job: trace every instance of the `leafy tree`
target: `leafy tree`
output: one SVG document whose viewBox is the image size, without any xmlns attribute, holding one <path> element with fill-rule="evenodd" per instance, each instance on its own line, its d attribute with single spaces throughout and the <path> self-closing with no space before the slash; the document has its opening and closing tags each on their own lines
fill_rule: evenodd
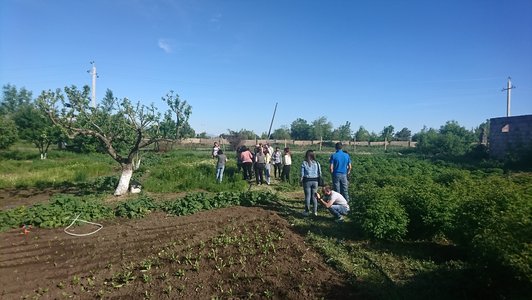
<svg viewBox="0 0 532 300">
<path fill-rule="evenodd" d="M 370 133 L 362 126 L 361 125 L 355 134 L 355 137 L 356 141 L 369 141 L 370 139 Z"/>
<path fill-rule="evenodd" d="M 59 141 L 61 137 L 61 130 L 51 122 L 43 112 L 32 105 L 24 104 L 19 107 L 17 112 L 13 114 L 15 123 L 19 129 L 19 137 L 33 143 L 39 150 L 41 159 L 46 159 L 48 150 L 50 145 Z"/>
<path fill-rule="evenodd" d="M 369 135 L 368 140 L 370 142 L 375 142 L 381 140 L 380 138 L 381 136 L 376 133 L 372 131 Z"/>
<path fill-rule="evenodd" d="M 306 120 L 299 118 L 294 121 L 291 124 L 290 130 L 291 134 L 291 138 L 295 140 L 310 140 L 311 138 L 311 127 Z"/>
<path fill-rule="evenodd" d="M 486 122 L 481 123 L 478 127 L 474 129 L 474 134 L 480 144 L 486 144 L 488 139 L 490 127 L 489 120 L 486 120 Z"/>
<path fill-rule="evenodd" d="M 273 139 L 280 140 L 287 140 L 291 139 L 290 130 L 287 126 L 282 126 L 281 128 L 275 129 L 271 136 Z"/>
<path fill-rule="evenodd" d="M 3 95 L 2 100 L 0 103 L 0 115 L 4 115 L 11 114 L 15 113 L 21 105 L 29 105 L 32 101 L 32 92 L 25 89 L 24 87 L 19 90 L 13 85 L 8 84 L 3 86 Z"/>
<path fill-rule="evenodd" d="M 159 132 L 162 138 L 168 139 L 172 139 L 175 138 L 176 126 L 177 128 L 176 123 L 173 119 L 172 111 L 168 110 L 163 116 L 163 117 L 159 125 Z"/>
<path fill-rule="evenodd" d="M 434 129 L 429 129 L 423 128 L 423 130 L 415 136 L 417 141 L 416 147 L 420 152 L 429 154 L 446 155 L 457 156 L 462 155 L 469 151 L 472 143 L 475 139 L 474 134 L 458 124 L 456 121 L 449 121 L 437 131 Z"/>
<path fill-rule="evenodd" d="M 395 133 L 395 138 L 398 140 L 402 141 L 406 141 L 410 140 L 411 136 L 411 132 L 408 128 L 404 127 L 404 128 L 399 131 L 400 132 Z"/>
<path fill-rule="evenodd" d="M 181 129 L 185 128 L 191 113 L 192 108 L 187 102 L 186 100 L 181 100 L 178 94 L 171 90 L 166 96 L 162 98 L 168 105 L 173 113 L 174 113 L 176 118 L 175 125 L 175 139 L 178 140 L 184 137 L 184 133 Z"/>
<path fill-rule="evenodd" d="M 14 121 L 7 117 L 1 117 L 0 120 L 0 149 L 6 149 L 13 144 L 14 144 L 17 139 L 17 128 L 14 122 Z"/>
<path fill-rule="evenodd" d="M 413 140 L 417 141 L 416 147 L 420 152 L 425 153 L 434 153 L 438 152 L 437 147 L 438 131 L 432 128 L 427 128 L 425 125 L 422 130 L 418 133 L 414 135 Z"/>
<path fill-rule="evenodd" d="M 311 134 L 310 138 L 313 140 L 319 140 L 321 139 L 328 140 L 332 139 L 332 130 L 333 126 L 331 122 L 328 122 L 326 117 L 323 116 L 313 121 L 311 127 Z"/>
<path fill-rule="evenodd" d="M 32 100 L 32 93 L 24 88 L 17 90 L 16 86 L 7 84 L 3 88 L 3 97 L 0 106 L 0 114 L 10 118 L 16 125 L 19 138 L 33 143 L 39 150 L 41 159 L 45 159 L 50 144 L 56 142 L 60 135 L 60 130 L 53 125 L 42 112 L 37 109 Z"/>
<path fill-rule="evenodd" d="M 208 138 L 208 136 L 206 132 L 202 132 L 198 134 L 197 133 L 196 138 L 200 138 L 204 139 Z"/>
<path fill-rule="evenodd" d="M 391 141 L 393 137 L 394 129 L 395 128 L 391 125 L 385 127 L 384 128 L 381 132 L 380 136 L 382 140 L 387 141 Z"/>
<path fill-rule="evenodd" d="M 196 134 L 194 129 L 192 128 L 188 122 L 186 122 L 180 129 L 181 138 L 191 138 L 195 137 Z"/>
<path fill-rule="evenodd" d="M 80 91 L 74 86 L 64 88 L 64 95 L 60 89 L 54 91 L 43 91 L 37 100 L 40 108 L 47 114 L 53 123 L 61 128 L 71 137 L 79 135 L 96 137 L 102 144 L 109 155 L 120 164 L 122 171 L 118 186 L 113 194 L 122 195 L 127 192 L 134 169 L 134 160 L 140 149 L 156 142 L 159 138 L 155 129 L 160 116 L 153 105 L 149 107 L 139 104 L 133 105 L 129 99 L 125 98 L 119 100 L 108 93 L 102 102 L 96 108 L 90 107 L 90 88 L 86 85 Z"/>
<path fill-rule="evenodd" d="M 257 138 L 257 134 L 250 130 L 242 129 L 239 131 L 235 133 L 237 134 L 243 138 L 244 139 L 252 140 Z M 229 130 L 230 133 L 233 134 L 236 132 L 234 132 Z"/>
<path fill-rule="evenodd" d="M 222 134 L 220 137 L 227 139 L 230 145 L 235 149 L 242 145 L 242 140 L 253 139 L 257 137 L 255 133 L 252 131 L 242 129 L 239 131 L 233 131 L 229 129 L 227 134 Z"/>
<path fill-rule="evenodd" d="M 474 134 L 472 132 L 461 126 L 455 121 L 448 121 L 445 125 L 441 127 L 439 131 L 441 135 L 441 149 L 444 154 L 455 155 L 462 155 L 471 149 L 471 145 L 475 140 Z"/>
<path fill-rule="evenodd" d="M 428 131 L 429 129 L 425 126 L 427 125 L 424 125 L 420 132 L 418 132 L 412 135 L 412 141 L 419 142 L 420 139 L 422 135 Z"/>
<path fill-rule="evenodd" d="M 346 141 L 352 139 L 352 135 L 351 124 L 348 120 L 344 125 L 339 126 L 338 128 L 333 131 L 332 135 L 333 139 L 338 140 Z"/>
</svg>

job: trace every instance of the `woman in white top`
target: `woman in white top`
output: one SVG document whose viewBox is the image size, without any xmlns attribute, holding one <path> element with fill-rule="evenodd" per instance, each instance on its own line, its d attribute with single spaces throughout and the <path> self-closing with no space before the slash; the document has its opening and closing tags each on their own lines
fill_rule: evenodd
<svg viewBox="0 0 532 300">
<path fill-rule="evenodd" d="M 271 166 L 272 156 L 269 150 L 269 147 L 265 146 L 263 151 L 265 156 L 265 170 L 264 172 L 265 178 L 267 185 L 270 185 L 271 171 Z"/>
<path fill-rule="evenodd" d="M 290 180 L 290 170 L 292 162 L 291 157 L 291 153 L 289 147 L 285 147 L 287 148 L 284 148 L 284 153 L 282 159 L 283 167 L 281 175 L 281 180 L 284 181 L 289 182 Z"/>
</svg>

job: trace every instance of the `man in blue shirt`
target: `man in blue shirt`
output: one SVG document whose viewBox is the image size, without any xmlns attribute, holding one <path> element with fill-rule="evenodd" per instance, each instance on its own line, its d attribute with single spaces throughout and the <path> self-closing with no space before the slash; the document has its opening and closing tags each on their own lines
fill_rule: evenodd
<svg viewBox="0 0 532 300">
<path fill-rule="evenodd" d="M 336 152 L 331 155 L 330 160 L 330 170 L 332 175 L 333 183 L 334 190 L 344 196 L 344 197 L 349 202 L 348 185 L 348 178 L 347 178 L 351 171 L 352 166 L 350 156 L 342 150 L 342 143 L 338 141 L 335 145 Z"/>
</svg>

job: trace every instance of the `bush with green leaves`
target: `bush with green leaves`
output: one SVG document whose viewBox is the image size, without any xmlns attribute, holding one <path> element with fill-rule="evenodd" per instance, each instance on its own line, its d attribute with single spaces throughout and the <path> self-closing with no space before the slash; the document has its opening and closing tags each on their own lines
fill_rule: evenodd
<svg viewBox="0 0 532 300">
<path fill-rule="evenodd" d="M 220 192 L 215 194 L 212 197 L 208 198 L 205 204 L 205 208 L 208 209 L 213 209 L 227 207 L 236 205 L 240 205 L 241 192 Z"/>
<path fill-rule="evenodd" d="M 461 126 L 455 121 L 448 121 L 445 125 L 441 126 L 439 130 L 431 129 L 424 129 L 419 133 L 415 135 L 417 142 L 416 147 L 420 152 L 428 154 L 434 154 L 450 156 L 459 156 L 465 154 L 471 150 L 471 145 L 475 140 L 474 133 Z"/>
<path fill-rule="evenodd" d="M 278 195 L 270 192 L 223 192 L 212 195 L 201 192 L 193 192 L 180 199 L 172 200 L 163 202 L 160 206 L 163 211 L 176 215 L 187 215 L 195 213 L 199 211 L 237 205 L 250 206 L 260 204 L 269 204 L 278 200 Z"/>
<path fill-rule="evenodd" d="M 351 201 L 351 215 L 354 223 L 357 228 L 361 229 L 363 233 L 369 237 L 382 239 L 399 240 L 403 238 L 406 234 L 409 220 L 406 212 L 399 202 L 397 188 L 389 187 L 379 188 L 375 186 L 366 185 L 361 189 L 355 192 L 354 197 L 357 201 Z"/>
<path fill-rule="evenodd" d="M 240 195 L 240 205 L 248 206 L 261 205 L 268 205 L 277 202 L 279 198 L 277 194 L 268 191 L 252 192 L 248 192 L 250 191 L 246 192 L 242 192 Z"/>
<path fill-rule="evenodd" d="M 204 203 L 208 201 L 207 198 L 208 197 L 206 193 L 198 192 L 200 193 L 195 192 L 193 193 L 189 193 L 183 198 L 164 202 L 161 206 L 162 210 L 168 213 L 179 216 L 183 215 L 187 215 L 195 213 L 204 209 Z"/>
<path fill-rule="evenodd" d="M 149 197 L 144 195 L 140 195 L 140 196 L 134 199 L 119 203 L 114 209 L 115 215 L 120 217 L 135 218 L 141 218 L 145 216 L 149 213 L 153 211 L 157 210 L 158 206 L 153 199 Z"/>
<path fill-rule="evenodd" d="M 0 119 L 0 149 L 6 149 L 9 147 L 14 144 L 17 139 L 18 134 L 17 132 L 17 128 L 13 120 L 5 116 L 1 116 Z"/>
<path fill-rule="evenodd" d="M 31 225 L 44 228 L 53 228 L 67 225 L 79 214 L 79 219 L 90 220 L 106 219 L 113 216 L 113 209 L 106 205 L 99 198 L 92 196 L 79 197 L 71 195 L 60 194 L 53 197 L 48 204 L 37 204 L 31 207 L 21 206 L 10 210 L 0 211 L 0 229 L 3 230 L 24 225 Z"/>
<path fill-rule="evenodd" d="M 509 273 L 525 281 L 532 282 L 532 224 L 531 220 L 532 212 L 532 197 L 525 194 L 508 180 L 491 176 L 480 183 L 476 188 L 471 188 L 469 193 L 459 205 L 454 228 L 450 235 L 453 240 L 464 247 L 481 267 L 486 267 L 493 272 L 505 274 Z"/>
<path fill-rule="evenodd" d="M 434 182 L 429 178 L 425 177 L 421 177 L 411 181 L 401 189 L 399 197 L 399 202 L 405 210 L 408 216 L 409 221 L 408 226 L 408 237 L 415 240 L 422 239 L 426 239 L 430 240 L 436 236 L 444 235 L 453 225 L 457 202 L 451 189 L 440 185 Z"/>
</svg>

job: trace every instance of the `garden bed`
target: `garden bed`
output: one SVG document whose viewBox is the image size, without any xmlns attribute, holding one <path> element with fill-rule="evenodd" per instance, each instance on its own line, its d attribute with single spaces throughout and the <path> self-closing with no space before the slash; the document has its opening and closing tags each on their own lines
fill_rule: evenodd
<svg viewBox="0 0 532 300">
<path fill-rule="evenodd" d="M 338 299 L 355 297 L 352 287 L 342 280 L 343 276 L 328 266 L 320 256 L 305 243 L 304 239 L 293 231 L 289 223 L 274 212 L 258 208 L 236 207 L 199 212 L 188 216 L 169 216 L 160 212 L 152 213 L 144 218 L 131 220 L 120 218 L 102 222 L 104 228 L 95 234 L 85 237 L 74 237 L 63 232 L 63 228 L 51 229 L 32 228 L 27 235 L 16 229 L 0 233 L 0 238 L 3 242 L 0 248 L 0 265 L 1 299 L 41 296 L 51 298 L 73 297 L 82 299 L 107 298 L 201 298 L 301 298 L 313 299 L 318 298 Z M 95 229 L 89 224 L 72 229 L 78 233 L 89 232 Z"/>
</svg>

